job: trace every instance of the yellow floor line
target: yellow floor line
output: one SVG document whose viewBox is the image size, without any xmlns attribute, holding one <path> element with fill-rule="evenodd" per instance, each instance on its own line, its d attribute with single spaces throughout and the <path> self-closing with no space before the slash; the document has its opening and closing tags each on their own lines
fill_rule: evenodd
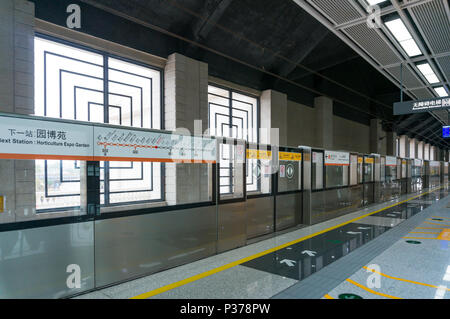
<svg viewBox="0 0 450 319">
<path fill-rule="evenodd" d="M 430 238 L 416 237 L 401 237 L 404 239 L 423 239 L 423 240 L 428 239 L 432 239 L 434 240 L 438 238 Z"/>
<path fill-rule="evenodd" d="M 436 229 L 434 230 L 440 229 L 444 229 L 447 227 L 417 227 L 414 229 Z"/>
<path fill-rule="evenodd" d="M 434 222 L 428 222 L 427 221 L 423 222 L 423 223 L 439 226 L 450 227 L 450 225 L 442 224 Z"/>
<path fill-rule="evenodd" d="M 378 292 L 371 289 L 352 280 L 350 279 L 346 279 L 347 282 L 349 282 L 354 285 L 364 290 L 376 295 L 382 296 L 387 298 L 396 299 L 404 299 L 394 296 Z"/>
<path fill-rule="evenodd" d="M 417 195 L 405 200 L 398 202 L 375 211 L 355 218 L 346 222 L 337 225 L 303 237 L 298 239 L 275 247 L 230 263 L 210 270 L 193 276 L 174 283 L 169 284 L 151 291 L 133 297 L 130 299 L 146 299 L 162 293 L 198 280 L 220 272 L 231 268 L 252 260 L 295 244 L 335 229 L 346 225 L 374 214 L 402 204 L 409 201 L 436 191 L 443 187 L 438 187 L 440 188 L 433 189 L 427 192 Z"/>
<path fill-rule="evenodd" d="M 390 276 L 372 269 L 365 266 L 363 268 L 370 271 L 378 274 L 387 278 L 395 280 L 400 281 L 411 283 L 418 285 L 420 285 L 434 288 L 438 289 L 442 289 L 441 287 L 429 284 L 418 282 L 406 279 Z M 445 290 L 450 291 L 450 288 L 445 288 Z"/>
<path fill-rule="evenodd" d="M 440 232 L 410 232 L 410 234 L 440 234 Z"/>
<path fill-rule="evenodd" d="M 336 299 L 332 297 L 328 294 L 325 294 L 324 297 L 324 298 L 329 299 Z"/>
</svg>

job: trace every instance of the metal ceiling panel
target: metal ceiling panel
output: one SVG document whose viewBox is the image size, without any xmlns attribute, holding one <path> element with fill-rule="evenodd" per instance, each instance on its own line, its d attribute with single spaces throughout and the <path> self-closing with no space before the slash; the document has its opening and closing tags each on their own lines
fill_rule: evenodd
<svg viewBox="0 0 450 319">
<path fill-rule="evenodd" d="M 408 68 L 404 66 L 403 69 L 403 82 L 404 86 L 412 88 L 421 87 L 423 86 L 423 83 L 419 80 L 417 75 L 416 75 Z M 400 82 L 401 78 L 401 73 L 400 66 L 395 67 L 387 68 L 386 71 L 390 73 L 392 75 Z"/>
<path fill-rule="evenodd" d="M 444 74 L 447 79 L 450 79 L 450 56 L 447 56 L 439 58 L 437 60 L 440 65 L 442 70 L 443 70 Z"/>
<path fill-rule="evenodd" d="M 419 89 L 411 90 L 411 92 L 419 99 L 425 99 L 432 98 L 434 97 L 432 93 L 427 89 L 425 88 L 421 88 L 423 89 Z"/>
<path fill-rule="evenodd" d="M 449 17 L 444 4 L 444 0 L 434 0 L 434 1 L 423 3 L 425 4 L 418 5 L 409 9 L 414 15 L 418 23 L 430 45 L 432 51 L 436 54 L 450 51 L 450 33 L 450 24 Z"/>
<path fill-rule="evenodd" d="M 351 21 L 356 19 L 361 18 L 361 15 L 355 7 L 351 4 L 350 4 L 348 0 L 338 0 L 340 1 L 332 0 L 310 0 L 310 3 L 314 4 L 321 10 L 336 24 L 340 24 Z"/>
<path fill-rule="evenodd" d="M 373 29 L 368 28 L 366 24 L 361 24 L 359 25 L 352 26 L 343 30 L 346 34 L 380 64 L 382 65 L 386 65 L 398 63 L 401 61 L 398 56 L 394 53 L 387 43 L 379 36 L 377 32 Z"/>
</svg>

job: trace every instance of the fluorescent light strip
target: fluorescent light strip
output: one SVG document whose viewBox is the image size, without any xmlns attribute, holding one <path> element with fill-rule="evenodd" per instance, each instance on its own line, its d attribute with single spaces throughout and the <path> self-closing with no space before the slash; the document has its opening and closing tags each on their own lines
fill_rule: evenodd
<svg viewBox="0 0 450 319">
<path fill-rule="evenodd" d="M 368 4 L 372 6 L 383 2 L 385 2 L 388 0 L 367 0 Z"/>
<path fill-rule="evenodd" d="M 444 87 L 442 86 L 440 87 L 435 87 L 434 90 L 440 97 L 447 97 L 448 95 L 448 94 Z"/>
<path fill-rule="evenodd" d="M 385 24 L 389 30 L 399 43 L 408 55 L 410 57 L 418 56 L 423 54 L 422 52 L 408 30 L 403 22 L 399 17 L 397 19 L 385 22 Z"/>
<path fill-rule="evenodd" d="M 440 82 L 438 78 L 432 69 L 429 63 L 422 63 L 424 64 L 420 64 L 416 65 L 417 67 L 430 84 L 440 83 L 438 82 Z"/>
</svg>

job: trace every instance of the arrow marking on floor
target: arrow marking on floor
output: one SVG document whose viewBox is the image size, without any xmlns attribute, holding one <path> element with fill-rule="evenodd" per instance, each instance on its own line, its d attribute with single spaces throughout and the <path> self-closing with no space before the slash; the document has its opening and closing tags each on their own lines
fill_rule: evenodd
<svg viewBox="0 0 450 319">
<path fill-rule="evenodd" d="M 279 263 L 283 264 L 284 263 L 290 267 L 293 267 L 296 263 L 297 262 L 292 260 L 286 259 L 283 260 Z"/>
<path fill-rule="evenodd" d="M 301 254 L 306 254 L 311 257 L 316 255 L 317 253 L 316 251 L 305 250 L 301 252 L 303 253 Z"/>
</svg>

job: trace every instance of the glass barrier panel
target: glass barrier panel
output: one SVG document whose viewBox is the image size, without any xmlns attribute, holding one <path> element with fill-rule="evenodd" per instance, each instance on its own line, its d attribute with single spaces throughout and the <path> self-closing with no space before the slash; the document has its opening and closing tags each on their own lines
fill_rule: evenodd
<svg viewBox="0 0 450 319">
<path fill-rule="evenodd" d="M 385 182 L 386 180 L 386 159 L 385 157 L 381 157 L 380 160 L 380 180 L 381 182 Z"/>
<path fill-rule="evenodd" d="M 407 178 L 407 161 L 403 159 L 401 161 L 401 176 L 402 180 L 403 178 Z"/>
<path fill-rule="evenodd" d="M 364 177 L 363 170 L 363 157 L 359 156 L 358 157 L 358 183 L 361 184 L 363 183 L 363 175 Z"/>
<path fill-rule="evenodd" d="M 364 182 L 373 182 L 374 180 L 374 158 L 368 157 L 364 157 Z"/>
<path fill-rule="evenodd" d="M 24 160 L 0 159 L 0 178 L 5 182 L 0 184 L 0 223 L 10 223 L 55 218 L 86 215 L 86 161 L 78 161 L 76 167 L 74 161 L 64 160 Z"/>
<path fill-rule="evenodd" d="M 245 154 L 245 144 L 234 144 L 234 139 L 229 141 L 221 142 L 219 144 L 219 166 L 220 198 L 225 200 L 228 199 L 244 198 L 244 190 L 246 178 L 244 176 Z"/>
<path fill-rule="evenodd" d="M 272 167 L 272 150 L 266 145 L 249 144 L 247 149 L 246 172 L 246 184 L 247 195 L 251 195 L 270 194 L 272 191 L 272 176 L 271 171 Z"/>
<path fill-rule="evenodd" d="M 349 167 L 348 165 L 346 166 L 327 166 L 325 167 L 326 179 L 326 188 L 331 188 L 336 187 L 347 186 L 348 184 L 348 171 Z"/>
<path fill-rule="evenodd" d="M 357 185 L 358 183 L 358 156 L 354 154 L 351 154 L 350 157 L 350 185 Z"/>
<path fill-rule="evenodd" d="M 278 186 L 278 193 L 293 191 L 302 190 L 302 185 L 301 183 L 302 179 L 302 170 L 301 172 L 302 164 L 302 153 L 289 151 L 279 151 L 279 163 Z"/>
<path fill-rule="evenodd" d="M 396 166 L 386 166 L 386 180 L 387 182 L 391 182 L 397 179 L 397 170 Z"/>
<path fill-rule="evenodd" d="M 312 181 L 312 189 L 314 190 L 318 190 L 323 189 L 323 167 L 324 163 L 323 152 L 317 151 L 312 151 L 312 169 L 311 173 Z"/>
</svg>

